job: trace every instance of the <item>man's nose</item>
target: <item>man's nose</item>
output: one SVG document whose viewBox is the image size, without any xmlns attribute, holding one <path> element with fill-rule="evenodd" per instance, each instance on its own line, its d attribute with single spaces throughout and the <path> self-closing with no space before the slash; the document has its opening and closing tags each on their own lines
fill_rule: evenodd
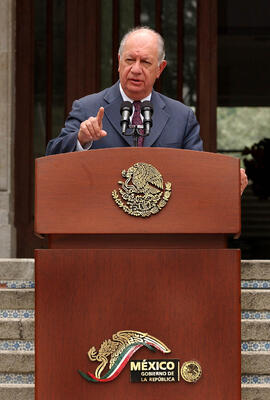
<svg viewBox="0 0 270 400">
<path fill-rule="evenodd" d="M 140 60 L 136 60 L 136 61 L 132 66 L 132 72 L 136 73 L 138 73 L 136 74 L 141 73 L 141 69 Z"/>
</svg>

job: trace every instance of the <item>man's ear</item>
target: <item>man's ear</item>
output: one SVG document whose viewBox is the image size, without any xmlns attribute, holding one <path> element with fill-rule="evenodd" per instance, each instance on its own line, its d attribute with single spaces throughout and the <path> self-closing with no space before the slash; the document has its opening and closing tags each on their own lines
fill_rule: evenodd
<svg viewBox="0 0 270 400">
<path fill-rule="evenodd" d="M 167 62 L 168 61 L 164 60 L 160 63 L 159 68 L 159 70 L 157 76 L 158 79 L 165 68 L 167 64 Z"/>
<path fill-rule="evenodd" d="M 118 73 L 119 71 L 120 65 L 119 67 L 120 61 L 120 55 L 118 53 Z"/>
</svg>

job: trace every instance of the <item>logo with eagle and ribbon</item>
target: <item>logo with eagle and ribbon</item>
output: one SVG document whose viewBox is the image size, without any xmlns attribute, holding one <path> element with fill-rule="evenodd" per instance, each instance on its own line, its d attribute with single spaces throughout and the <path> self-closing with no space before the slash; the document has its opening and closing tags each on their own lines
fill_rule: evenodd
<svg viewBox="0 0 270 400">
<path fill-rule="evenodd" d="M 164 343 L 147 333 L 143 333 L 138 331 L 124 330 L 125 331 L 120 331 L 113 335 L 111 339 L 106 340 L 102 343 L 98 352 L 96 351 L 95 347 L 91 347 L 88 353 L 88 356 L 91 361 L 97 361 L 100 363 L 96 369 L 95 374 L 89 372 L 85 373 L 79 370 L 80 375 L 89 382 L 98 383 L 104 383 L 112 381 L 119 375 L 135 352 L 141 348 L 145 347 L 152 351 L 158 350 L 165 354 L 166 353 L 170 353 L 171 351 Z M 108 372 L 104 373 L 104 370 L 109 362 Z"/>
<path fill-rule="evenodd" d="M 150 216 L 158 213 L 167 203 L 171 196 L 172 184 L 169 182 L 164 183 L 162 175 L 153 165 L 143 162 L 139 162 L 125 170 L 122 171 L 122 175 L 125 181 L 117 181 L 120 186 L 119 191 L 115 190 L 112 191 L 112 196 L 116 204 L 127 214 L 137 217 L 150 217 Z"/>
</svg>

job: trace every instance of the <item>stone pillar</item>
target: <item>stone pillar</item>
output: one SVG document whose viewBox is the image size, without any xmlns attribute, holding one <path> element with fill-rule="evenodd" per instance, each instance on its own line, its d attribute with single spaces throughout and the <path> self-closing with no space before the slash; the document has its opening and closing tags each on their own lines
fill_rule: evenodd
<svg viewBox="0 0 270 400">
<path fill-rule="evenodd" d="M 16 234 L 14 226 L 14 134 L 15 120 L 14 122 L 15 110 L 14 102 L 15 92 L 15 25 L 15 7 L 16 5 L 15 0 L 0 0 L 0 144 L 0 237 L 0 257 L 15 257 L 16 253 Z"/>
</svg>

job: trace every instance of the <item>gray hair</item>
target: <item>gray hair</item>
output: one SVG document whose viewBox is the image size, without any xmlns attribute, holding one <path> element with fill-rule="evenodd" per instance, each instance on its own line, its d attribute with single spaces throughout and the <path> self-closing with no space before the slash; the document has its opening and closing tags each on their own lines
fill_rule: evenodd
<svg viewBox="0 0 270 400">
<path fill-rule="evenodd" d="M 151 32 L 157 37 L 158 47 L 158 62 L 159 66 L 160 64 L 165 58 L 165 47 L 164 40 L 160 34 L 154 30 L 147 26 L 139 26 L 129 30 L 123 37 L 120 43 L 118 54 L 121 57 L 123 53 L 123 49 L 129 36 L 134 33 L 139 31 L 144 30 Z"/>
</svg>

